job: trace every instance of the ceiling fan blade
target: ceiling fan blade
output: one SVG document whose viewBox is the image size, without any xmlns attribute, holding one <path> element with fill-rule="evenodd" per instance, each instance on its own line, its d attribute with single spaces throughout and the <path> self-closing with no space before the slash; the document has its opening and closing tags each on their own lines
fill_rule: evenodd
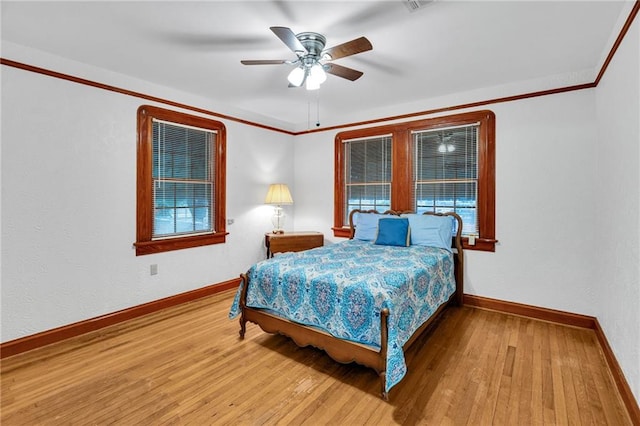
<svg viewBox="0 0 640 426">
<path fill-rule="evenodd" d="M 283 64 L 288 62 L 285 60 L 241 60 L 241 63 L 245 65 L 266 65 Z"/>
<path fill-rule="evenodd" d="M 370 50 L 373 48 L 369 40 L 365 37 L 361 37 L 353 40 L 327 49 L 323 50 L 323 54 L 329 54 L 332 60 L 352 55 Z"/>
<path fill-rule="evenodd" d="M 298 53 L 307 53 L 306 48 L 302 44 L 296 37 L 295 33 L 288 27 L 279 27 L 275 26 L 270 28 L 274 34 L 284 42 L 293 52 Z"/>
<path fill-rule="evenodd" d="M 326 72 L 349 80 L 354 81 L 361 77 L 363 74 L 363 72 L 350 68 L 339 65 L 333 63 L 329 63 L 324 65 L 325 70 Z"/>
</svg>

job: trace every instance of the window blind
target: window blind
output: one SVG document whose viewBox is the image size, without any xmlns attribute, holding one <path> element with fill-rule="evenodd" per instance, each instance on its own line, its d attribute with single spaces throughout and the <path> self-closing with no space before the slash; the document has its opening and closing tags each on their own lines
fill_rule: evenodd
<svg viewBox="0 0 640 426">
<path fill-rule="evenodd" d="M 345 210 L 344 223 L 347 223 L 350 212 L 355 209 L 375 209 L 379 211 L 384 211 L 390 209 L 391 191 L 391 166 L 392 162 L 391 147 L 392 140 L 391 135 L 373 137 L 348 140 L 344 141 L 345 175 Z"/>
<path fill-rule="evenodd" d="M 435 212 L 443 212 L 454 211 L 463 218 L 463 235 L 478 234 L 477 202 L 478 198 L 478 136 L 479 122 L 471 125 L 443 128 L 431 130 L 417 131 L 412 133 L 414 155 L 412 204 L 418 213 L 422 213 L 426 211 Z"/>
<path fill-rule="evenodd" d="M 154 214 L 152 238 L 157 239 L 196 234 L 213 233 L 213 228 L 215 164 L 212 160 L 212 153 L 215 147 L 216 132 L 153 119 L 153 165 L 152 169 Z"/>
</svg>

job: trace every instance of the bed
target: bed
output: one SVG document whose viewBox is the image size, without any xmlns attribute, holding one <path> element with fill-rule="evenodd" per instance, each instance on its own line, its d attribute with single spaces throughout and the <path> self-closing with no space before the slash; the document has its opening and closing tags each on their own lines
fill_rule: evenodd
<svg viewBox="0 0 640 426">
<path fill-rule="evenodd" d="M 449 304 L 462 305 L 464 256 L 461 241 L 462 219 L 455 213 L 427 213 L 419 215 L 408 212 L 387 211 L 381 214 L 374 210 L 353 210 L 349 218 L 351 235 L 349 240 L 298 253 L 287 253 L 257 263 L 241 276 L 241 282 L 229 314 L 230 318 L 240 317 L 240 339 L 244 338 L 247 321 L 257 324 L 266 332 L 283 334 L 302 347 L 310 345 L 325 351 L 333 359 L 342 363 L 354 362 L 372 368 L 380 376 L 382 397 L 387 401 L 390 388 L 401 381 L 407 371 L 403 353 L 438 317 Z"/>
</svg>

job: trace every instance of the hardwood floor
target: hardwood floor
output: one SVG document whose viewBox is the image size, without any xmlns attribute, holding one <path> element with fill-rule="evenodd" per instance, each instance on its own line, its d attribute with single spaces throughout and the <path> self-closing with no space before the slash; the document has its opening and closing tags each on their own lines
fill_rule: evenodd
<svg viewBox="0 0 640 426">
<path fill-rule="evenodd" d="M 226 318 L 234 292 L 228 291 L 3 360 L 1 367 L 1 421 L 2 425 L 63 424 L 291 424 L 516 425 L 569 424 L 628 425 L 632 424 L 614 384 L 593 330 L 575 328 L 469 307 L 449 309 L 434 327 L 418 339 L 406 355 L 409 374 L 390 391 L 390 402 L 380 399 L 378 377 L 373 371 L 360 366 L 339 364 L 314 348 L 299 348 L 286 337 L 265 334 L 255 324 L 248 325 L 246 340 L 238 341 L 239 321 Z"/>
</svg>

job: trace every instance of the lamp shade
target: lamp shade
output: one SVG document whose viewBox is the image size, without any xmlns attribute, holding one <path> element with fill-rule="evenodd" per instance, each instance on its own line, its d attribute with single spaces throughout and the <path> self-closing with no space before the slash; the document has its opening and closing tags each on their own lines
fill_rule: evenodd
<svg viewBox="0 0 640 426">
<path fill-rule="evenodd" d="M 271 184 L 268 191 L 267 195 L 265 199 L 265 204 L 281 205 L 294 204 L 288 186 L 285 184 Z"/>
<path fill-rule="evenodd" d="M 320 88 L 320 84 L 316 81 L 314 79 L 308 78 L 306 82 L 306 90 L 312 91 L 313 90 L 317 90 Z"/>
<path fill-rule="evenodd" d="M 290 84 L 297 87 L 301 86 L 304 81 L 306 74 L 305 70 L 301 67 L 297 67 L 292 70 L 288 76 L 288 80 Z"/>
<path fill-rule="evenodd" d="M 326 73 L 320 63 L 317 63 L 311 67 L 308 75 L 306 81 L 306 90 L 316 90 L 320 88 L 320 85 L 327 79 Z"/>
<path fill-rule="evenodd" d="M 323 67 L 320 63 L 316 63 L 316 64 L 312 66 L 310 71 L 310 75 L 309 77 L 313 79 L 319 85 L 326 81 L 327 77 L 326 73 Z"/>
</svg>

